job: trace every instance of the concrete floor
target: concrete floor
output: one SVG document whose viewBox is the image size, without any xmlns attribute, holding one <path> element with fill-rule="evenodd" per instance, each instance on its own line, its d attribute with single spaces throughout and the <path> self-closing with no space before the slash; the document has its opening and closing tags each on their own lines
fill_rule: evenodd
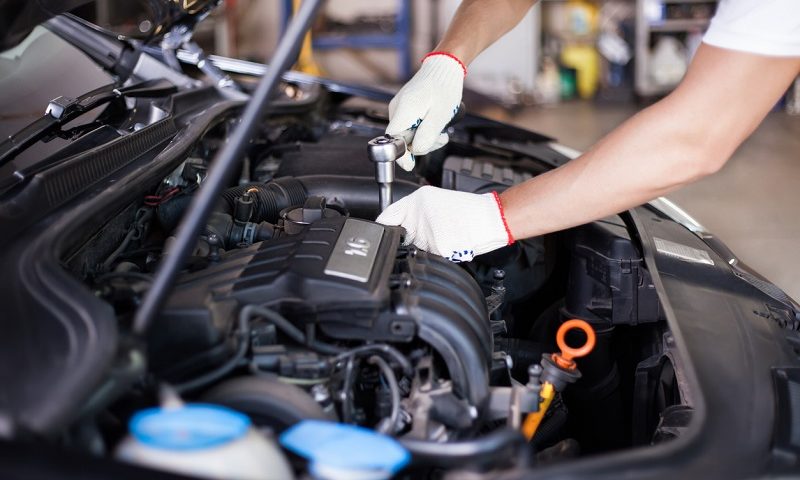
<svg viewBox="0 0 800 480">
<path fill-rule="evenodd" d="M 800 118 L 781 112 L 772 112 L 753 135 L 743 144 L 720 172 L 674 193 L 668 196 L 724 241 L 740 259 L 783 289 L 794 298 L 800 301 Z M 516 113 L 499 111 L 487 112 L 490 116 L 555 137 L 561 143 L 583 151 L 635 112 L 635 106 L 596 105 L 586 102 L 572 102 L 549 108 L 528 108 Z"/>
</svg>

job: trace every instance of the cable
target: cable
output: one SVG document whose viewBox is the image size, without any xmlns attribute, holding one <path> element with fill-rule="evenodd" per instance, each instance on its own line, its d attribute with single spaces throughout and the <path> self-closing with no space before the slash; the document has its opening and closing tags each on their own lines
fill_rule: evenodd
<svg viewBox="0 0 800 480">
<path fill-rule="evenodd" d="M 470 465 L 479 465 L 483 466 L 496 465 L 511 461 L 517 467 L 524 467 L 528 460 L 527 443 L 524 437 L 518 431 L 504 427 L 496 430 L 482 437 L 469 440 L 442 443 L 423 440 L 402 438 L 398 440 L 412 455 L 412 463 L 416 465 L 436 466 L 441 468 L 456 467 L 464 467 Z"/>
<path fill-rule="evenodd" d="M 184 393 L 205 386 L 218 380 L 235 369 L 245 357 L 249 344 L 250 331 L 248 315 L 239 315 L 238 322 L 238 338 L 237 349 L 234 355 L 225 363 L 216 369 L 192 380 L 179 384 L 175 385 L 174 388 L 178 393 Z"/>
<path fill-rule="evenodd" d="M 378 425 L 378 431 L 384 434 L 393 435 L 396 430 L 400 414 L 400 392 L 399 387 L 395 373 L 386 361 L 381 356 L 373 355 L 367 359 L 368 363 L 378 366 L 387 382 L 389 386 L 391 397 L 391 412 L 388 421 L 382 420 Z"/>
<path fill-rule="evenodd" d="M 352 408 L 350 391 L 352 391 L 355 378 L 357 357 L 363 354 L 372 353 L 367 362 L 379 366 L 389 386 L 392 397 L 392 410 L 389 422 L 379 426 L 379 432 L 393 434 L 399 420 L 400 410 L 400 390 L 397 378 L 388 362 L 373 353 L 385 353 L 400 365 L 407 376 L 412 377 L 414 373 L 410 361 L 400 352 L 392 346 L 385 344 L 368 344 L 351 349 L 336 356 L 333 360 L 334 365 L 342 361 L 346 360 L 344 379 L 340 398 L 342 406 L 342 418 L 345 423 L 352 423 Z"/>
<path fill-rule="evenodd" d="M 387 344 L 379 343 L 381 344 L 370 344 L 357 347 L 346 351 L 338 355 L 333 359 L 334 363 L 344 360 L 351 356 L 356 356 L 364 353 L 375 352 L 387 354 L 400 365 L 407 376 L 412 377 L 414 373 L 413 368 L 410 362 L 403 354 L 393 347 Z"/>
<path fill-rule="evenodd" d="M 119 256 L 128 246 L 133 239 L 137 232 L 135 228 L 131 228 L 117 248 L 109 255 L 102 265 L 102 270 L 109 270 L 114 262 Z"/>
<path fill-rule="evenodd" d="M 139 208 L 136 212 L 134 221 L 120 244 L 108 257 L 103 263 L 102 267 L 104 271 L 110 270 L 111 266 L 115 261 L 129 245 L 131 241 L 141 239 L 147 223 L 149 222 L 153 214 L 152 209 Z"/>
<path fill-rule="evenodd" d="M 274 310 L 262 306 L 250 304 L 242 308 L 239 315 L 240 323 L 247 321 L 254 317 L 260 317 L 270 322 L 290 338 L 298 343 L 323 353 L 336 355 L 333 359 L 333 364 L 346 360 L 342 400 L 342 412 L 343 420 L 347 423 L 352 422 L 352 408 L 350 394 L 355 378 L 357 357 L 363 354 L 372 353 L 367 362 L 378 367 L 389 386 L 392 399 L 392 408 L 389 420 L 379 424 L 379 432 L 387 434 L 393 434 L 400 417 L 400 390 L 397 378 L 389 363 L 377 354 L 384 354 L 397 362 L 408 376 L 413 376 L 413 368 L 410 362 L 403 354 L 393 347 L 387 344 L 375 344 L 363 345 L 343 352 L 341 348 L 316 340 L 312 339 L 283 316 Z"/>
<path fill-rule="evenodd" d="M 298 343 L 318 352 L 323 354 L 334 355 L 340 354 L 344 349 L 316 340 L 309 341 L 306 335 L 298 328 L 282 315 L 271 309 L 261 306 L 252 304 L 243 307 L 240 313 L 240 317 L 245 316 L 249 319 L 256 316 L 262 317 L 272 323 L 285 334 Z"/>
<path fill-rule="evenodd" d="M 352 391 L 354 378 L 355 378 L 356 358 L 355 356 L 349 356 L 345 369 L 344 382 L 342 392 L 342 415 L 344 423 L 352 423 L 352 399 L 350 393 Z"/>
</svg>

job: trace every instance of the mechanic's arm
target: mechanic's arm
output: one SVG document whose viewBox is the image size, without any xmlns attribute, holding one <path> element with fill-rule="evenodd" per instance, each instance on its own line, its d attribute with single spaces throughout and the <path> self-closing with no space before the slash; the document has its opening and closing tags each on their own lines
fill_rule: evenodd
<svg viewBox="0 0 800 480">
<path fill-rule="evenodd" d="M 580 157 L 559 168 L 508 190 L 501 195 L 507 221 L 514 238 L 526 238 L 575 226 L 634 207 L 719 170 L 743 141 L 753 132 L 800 71 L 800 59 L 764 56 L 719 48 L 702 43 L 681 85 L 668 96 L 625 122 Z"/>
<path fill-rule="evenodd" d="M 408 241 L 425 250 L 456 260 L 470 260 L 473 256 L 499 248 L 513 241 L 577 226 L 634 207 L 719 170 L 737 148 L 755 129 L 800 71 L 800 58 L 770 57 L 724 49 L 702 44 L 680 86 L 667 97 L 628 120 L 580 157 L 553 171 L 540 175 L 497 196 L 489 194 L 481 195 L 424 187 L 390 206 L 377 220 L 381 223 L 406 227 Z"/>
<path fill-rule="evenodd" d="M 537 0 L 465 0 L 459 6 L 454 17 L 445 34 L 435 50 L 447 52 L 456 56 L 465 64 L 469 64 L 484 50 L 517 25 Z"/>
<path fill-rule="evenodd" d="M 459 7 L 444 37 L 435 50 L 424 58 L 421 68 L 390 102 L 389 109 L 390 122 L 386 130 L 387 134 L 404 136 L 409 146 L 409 153 L 397 163 L 406 170 L 412 170 L 414 163 L 413 155 L 423 155 L 444 145 L 449 139 L 443 131 L 460 104 L 467 65 L 481 52 L 516 25 L 537 0 L 465 0 Z"/>
</svg>

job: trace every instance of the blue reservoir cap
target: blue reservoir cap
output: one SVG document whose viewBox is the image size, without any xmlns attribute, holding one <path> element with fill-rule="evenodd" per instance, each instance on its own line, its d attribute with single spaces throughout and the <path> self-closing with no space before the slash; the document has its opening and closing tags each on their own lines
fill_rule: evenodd
<svg viewBox="0 0 800 480">
<path fill-rule="evenodd" d="M 392 438 L 358 426 L 315 420 L 303 420 L 284 432 L 279 438 L 281 445 L 310 461 L 312 471 L 322 468 L 333 468 L 338 470 L 359 471 L 378 471 L 387 472 L 390 476 L 406 466 L 410 460 L 410 453 Z"/>
<path fill-rule="evenodd" d="M 129 422 L 129 430 L 136 440 L 149 447 L 173 450 L 189 450 L 202 449 L 224 444 L 240 438 L 246 434 L 251 424 L 247 416 L 231 409 L 215 405 L 199 404 L 191 404 L 176 408 L 150 408 L 136 413 Z"/>
</svg>

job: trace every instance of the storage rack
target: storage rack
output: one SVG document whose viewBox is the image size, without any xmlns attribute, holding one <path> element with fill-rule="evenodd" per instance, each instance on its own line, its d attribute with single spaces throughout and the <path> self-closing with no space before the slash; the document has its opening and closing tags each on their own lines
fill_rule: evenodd
<svg viewBox="0 0 800 480">
<path fill-rule="evenodd" d="M 635 62 L 634 85 L 636 94 L 642 97 L 652 97 L 668 93 L 677 85 L 659 85 L 650 78 L 650 47 L 653 34 L 668 33 L 680 34 L 706 30 L 710 22 L 711 17 L 700 19 L 665 19 L 657 21 L 648 18 L 647 11 L 654 6 L 665 9 L 671 5 L 687 5 L 703 3 L 712 3 L 716 4 L 716 0 L 637 0 L 636 5 Z"/>
<path fill-rule="evenodd" d="M 342 48 L 360 49 L 379 48 L 396 50 L 399 58 L 399 80 L 404 81 L 410 78 L 412 72 L 411 59 L 411 0 L 398 0 L 398 6 L 395 18 L 395 31 L 388 33 L 344 34 L 315 34 L 313 38 L 313 48 L 322 50 Z M 283 27 L 285 30 L 293 11 L 292 0 L 283 0 Z"/>
</svg>

